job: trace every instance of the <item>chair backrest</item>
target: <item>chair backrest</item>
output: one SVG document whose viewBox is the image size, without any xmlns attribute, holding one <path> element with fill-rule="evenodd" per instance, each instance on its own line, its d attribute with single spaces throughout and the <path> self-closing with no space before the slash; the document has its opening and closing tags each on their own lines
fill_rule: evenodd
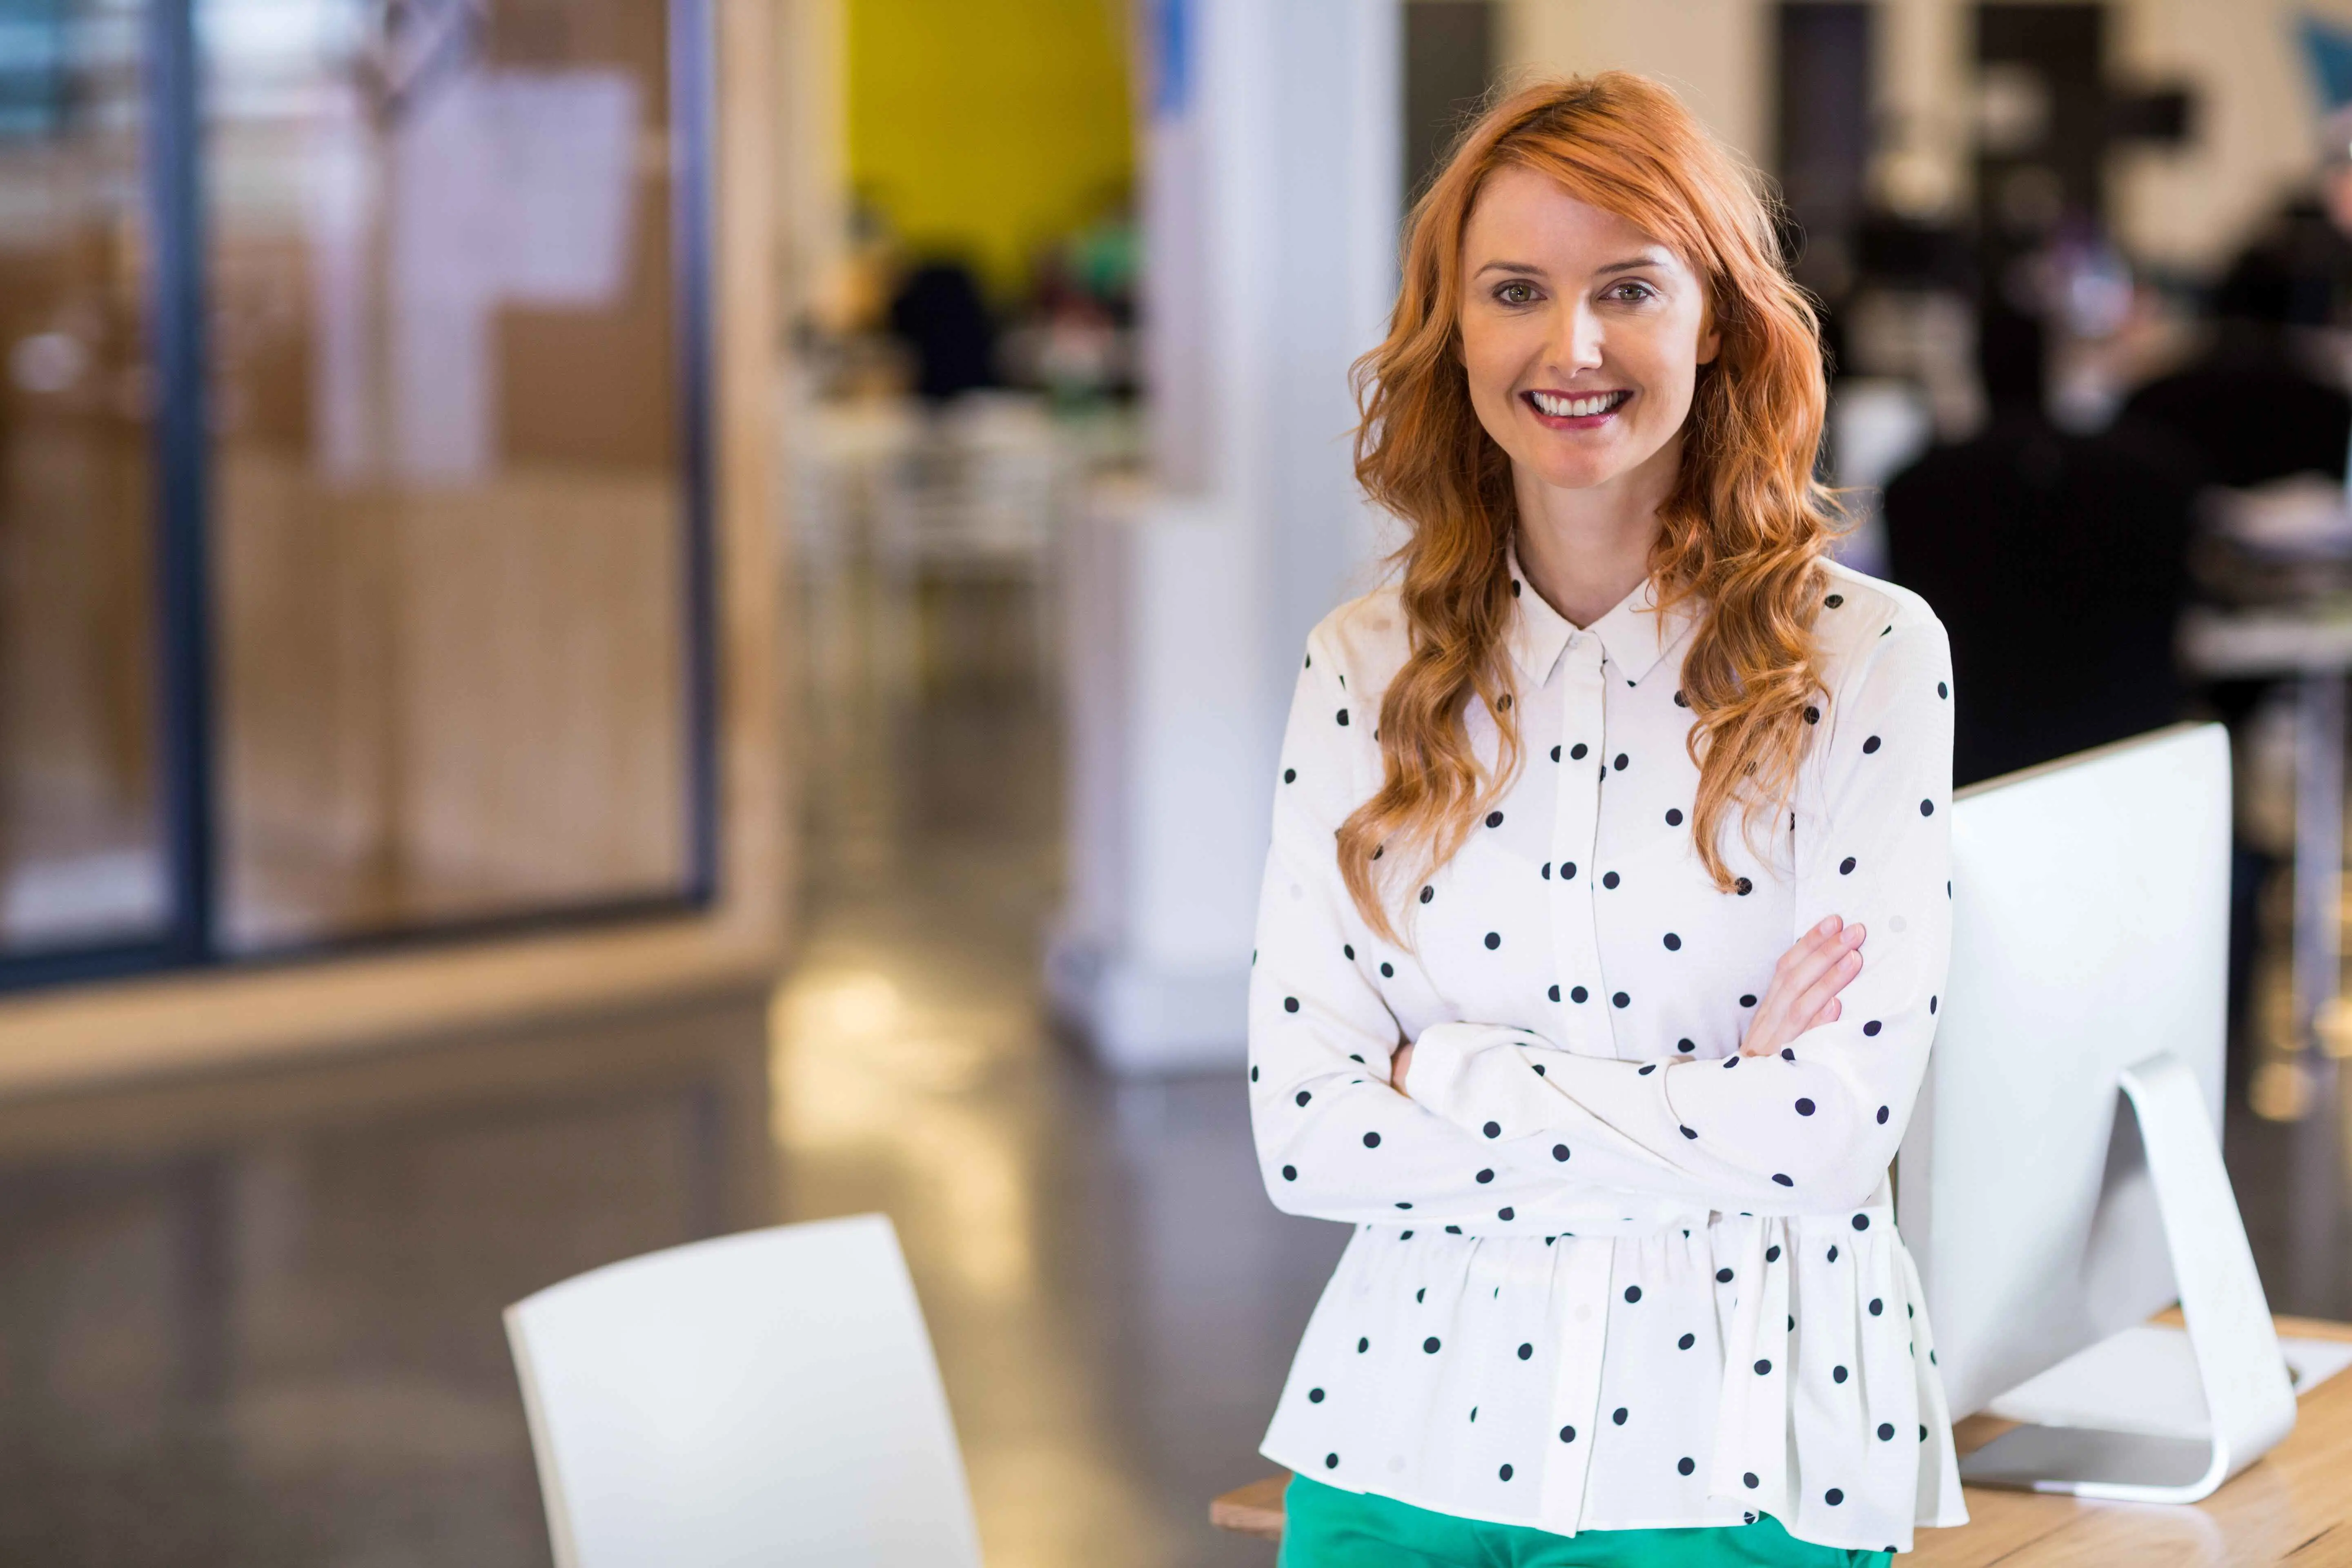
<svg viewBox="0 0 2352 1568">
<path fill-rule="evenodd" d="M 979 1550 L 961 1464 L 929 1341 L 893 1227 L 878 1215 L 757 1231 L 674 1248 L 602 1268 L 541 1291 L 506 1310 L 505 1320 L 521 1384 L 558 1568 L 716 1568 L 717 1564 L 783 1563 L 829 1568 L 980 1568 Z"/>
</svg>

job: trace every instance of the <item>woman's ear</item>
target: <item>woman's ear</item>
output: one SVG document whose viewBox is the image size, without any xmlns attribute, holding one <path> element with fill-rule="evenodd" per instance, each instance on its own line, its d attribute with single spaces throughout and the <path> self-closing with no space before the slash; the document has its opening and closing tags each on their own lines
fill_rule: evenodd
<svg viewBox="0 0 2352 1568">
<path fill-rule="evenodd" d="M 1696 363 L 1702 365 L 1712 363 L 1720 353 L 1721 335 L 1716 324 L 1714 310 L 1711 301 L 1706 308 L 1697 342 Z"/>
</svg>

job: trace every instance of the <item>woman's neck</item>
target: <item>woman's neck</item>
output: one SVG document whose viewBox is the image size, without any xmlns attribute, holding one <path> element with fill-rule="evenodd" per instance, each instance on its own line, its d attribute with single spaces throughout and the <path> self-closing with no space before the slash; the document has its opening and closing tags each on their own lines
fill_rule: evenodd
<svg viewBox="0 0 2352 1568">
<path fill-rule="evenodd" d="M 1660 531 L 1659 508 L 1671 492 L 1678 467 L 1678 440 L 1639 468 L 1602 485 L 1567 489 L 1548 484 L 1521 465 L 1514 464 L 1514 486 L 1517 514 L 1516 547 L 1520 567 L 1536 592 L 1570 624 L 1580 628 L 1599 619 L 1637 588 L 1648 574 L 1652 551 Z"/>
</svg>

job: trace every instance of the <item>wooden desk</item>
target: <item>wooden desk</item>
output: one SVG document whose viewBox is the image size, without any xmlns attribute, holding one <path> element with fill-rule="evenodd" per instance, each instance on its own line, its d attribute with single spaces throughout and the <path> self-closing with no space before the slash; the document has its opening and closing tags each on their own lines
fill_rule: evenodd
<svg viewBox="0 0 2352 1568">
<path fill-rule="evenodd" d="M 2294 1568 L 2352 1568 L 2352 1371 L 2347 1369 L 2301 1400 L 2296 1427 L 2282 1444 L 2200 1504 L 2180 1507 L 2086 1501 L 2069 1497 L 1970 1487 L 1965 1490 L 1971 1522 L 1958 1529 L 1917 1531 L 1916 1551 L 1896 1560 L 1914 1568 L 2114 1568 L 2117 1565 L 2163 1564 L 2169 1568 L 2240 1568 L 2291 1563 Z M 1278 1540 L 1281 1533 L 1283 1474 L 1231 1491 L 1211 1503 L 1211 1520 L 1219 1527 Z M 2352 1325 L 2284 1317 L 2275 1320 L 2280 1333 L 2352 1342 Z M 1964 1454 L 1999 1436 L 2010 1424 L 1981 1415 L 1957 1424 L 1955 1437 Z"/>
</svg>

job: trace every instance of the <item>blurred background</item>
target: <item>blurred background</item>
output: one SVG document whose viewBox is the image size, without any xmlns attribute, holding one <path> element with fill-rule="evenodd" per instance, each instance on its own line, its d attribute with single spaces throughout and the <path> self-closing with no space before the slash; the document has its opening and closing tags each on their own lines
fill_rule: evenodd
<svg viewBox="0 0 2352 1568">
<path fill-rule="evenodd" d="M 1834 389 L 1823 476 L 1849 490 L 1848 562 L 1925 592 L 1953 633 L 1963 783 L 2189 716 L 2226 720 L 2238 760 L 2228 1157 L 2275 1310 L 2352 1317 L 2341 1061 L 2346 670 L 2352 668 L 2352 0 L 0 0 L 0 1556 L 56 1564 L 547 1563 L 550 1554 L 499 1308 L 585 1268 L 729 1229 L 879 1208 L 898 1223 L 937 1344 L 992 1564 L 1262 1564 L 1265 1544 L 1209 1530 L 1207 1499 L 1265 1471 L 1255 1444 L 1343 1230 L 1275 1215 L 1257 1184 L 1241 1080 L 1243 998 L 1275 743 L 1306 628 L 1376 578 L 1391 530 L 1353 494 L 1346 366 L 1381 335 L 1402 212 L 1481 95 L 1525 75 L 1625 67 L 1664 77 L 1780 191 L 1791 268 L 1820 301 Z"/>
</svg>

